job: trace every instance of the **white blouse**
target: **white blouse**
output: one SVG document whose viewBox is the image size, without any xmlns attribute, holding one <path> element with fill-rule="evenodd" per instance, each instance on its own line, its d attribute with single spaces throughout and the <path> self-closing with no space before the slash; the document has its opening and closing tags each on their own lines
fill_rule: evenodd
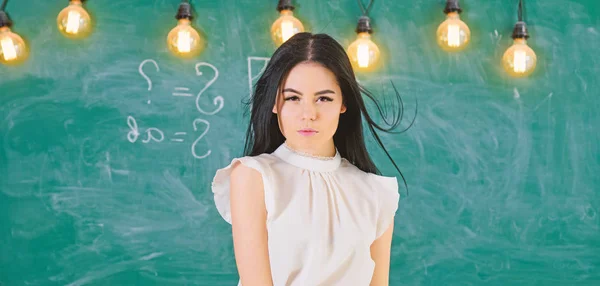
<svg viewBox="0 0 600 286">
<path fill-rule="evenodd" d="M 382 235 L 393 220 L 399 201 L 398 185 L 395 177 L 386 177 L 364 172 L 342 158 L 336 149 L 336 156 L 329 158 L 316 158 L 293 151 L 284 143 L 274 153 L 250 157 L 236 158 L 226 167 L 217 171 L 212 183 L 212 190 L 218 212 L 231 225 L 230 198 L 230 177 L 232 164 L 237 161 L 260 172 L 263 180 L 267 213 L 268 247 L 272 278 L 275 286 L 352 285 L 369 285 L 373 274 L 375 264 L 370 255 L 370 247 L 374 240 Z"/>
</svg>

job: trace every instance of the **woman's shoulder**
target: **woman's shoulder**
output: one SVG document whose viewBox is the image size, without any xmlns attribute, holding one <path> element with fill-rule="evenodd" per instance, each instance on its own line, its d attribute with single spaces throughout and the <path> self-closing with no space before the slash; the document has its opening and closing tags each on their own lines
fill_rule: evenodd
<svg viewBox="0 0 600 286">
<path fill-rule="evenodd" d="M 245 156 L 233 158 L 228 165 L 217 170 L 213 179 L 212 185 L 228 180 L 231 175 L 241 175 L 245 177 L 250 175 L 257 176 L 259 175 L 264 176 L 268 174 L 271 167 L 277 160 L 277 158 L 271 154 L 265 153 L 260 155 L 250 156 Z M 235 168 L 239 165 L 242 168 Z"/>
<path fill-rule="evenodd" d="M 270 166 L 276 162 L 277 158 L 271 154 L 266 153 L 252 156 L 245 156 L 233 158 L 228 165 L 216 171 L 217 172 L 224 169 L 231 168 L 240 163 L 247 166 L 247 167 L 251 167 L 256 165 L 260 165 L 264 167 Z"/>
<path fill-rule="evenodd" d="M 277 161 L 276 157 L 270 154 L 262 154 L 254 156 L 246 156 L 234 158 L 231 161 L 227 166 L 217 170 L 211 184 L 211 188 L 214 195 L 215 203 L 220 214 L 229 223 L 231 223 L 230 196 L 230 191 L 231 179 L 235 177 L 236 180 L 246 181 L 261 178 L 264 185 L 268 185 L 269 179 L 272 174 L 272 165 Z M 243 165 L 243 168 L 235 168 L 239 165 Z"/>
</svg>

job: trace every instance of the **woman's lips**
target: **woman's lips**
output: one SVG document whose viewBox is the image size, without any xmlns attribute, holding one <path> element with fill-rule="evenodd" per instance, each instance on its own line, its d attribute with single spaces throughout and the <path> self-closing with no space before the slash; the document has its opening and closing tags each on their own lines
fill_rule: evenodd
<svg viewBox="0 0 600 286">
<path fill-rule="evenodd" d="M 302 130 L 298 130 L 298 133 L 303 136 L 312 136 L 318 133 L 319 132 L 313 129 L 300 129 Z"/>
</svg>

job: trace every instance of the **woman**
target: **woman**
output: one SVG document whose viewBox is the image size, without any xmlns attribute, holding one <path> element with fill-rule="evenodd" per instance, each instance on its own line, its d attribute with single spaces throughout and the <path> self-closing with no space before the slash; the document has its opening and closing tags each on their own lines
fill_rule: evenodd
<svg viewBox="0 0 600 286">
<path fill-rule="evenodd" d="M 376 124 L 367 113 L 363 99 L 349 60 L 342 46 L 329 36 L 321 34 L 298 33 L 276 50 L 256 86 L 252 99 L 250 122 L 246 136 L 245 157 L 234 159 L 229 166 L 217 171 L 212 185 L 216 206 L 222 217 L 231 224 L 236 262 L 240 278 L 240 285 L 248 286 L 283 285 L 369 285 L 382 286 L 388 284 L 393 222 L 399 201 L 397 178 L 380 176 L 366 149 L 363 136 L 361 113 L 378 143 L 383 147 L 374 129 L 389 131 Z M 392 129 L 399 124 L 399 117 L 392 123 Z"/>
</svg>

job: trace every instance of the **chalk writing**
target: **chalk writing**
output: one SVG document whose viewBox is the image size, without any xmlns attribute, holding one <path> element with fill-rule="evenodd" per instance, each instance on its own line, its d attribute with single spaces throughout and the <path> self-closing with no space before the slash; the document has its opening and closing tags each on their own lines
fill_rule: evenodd
<svg viewBox="0 0 600 286">
<path fill-rule="evenodd" d="M 270 58 L 262 57 L 248 57 L 247 59 L 248 71 L 248 81 L 249 91 L 250 95 L 252 95 L 253 89 L 253 85 L 254 81 L 260 77 L 260 76 L 265 70 L 269 61 L 270 61 Z M 262 62 L 262 66 L 260 70 L 255 74 L 252 72 L 252 63 L 253 61 L 257 61 Z"/>
<path fill-rule="evenodd" d="M 143 61 L 142 61 L 138 67 L 138 71 L 147 82 L 148 86 L 148 91 L 151 91 L 152 89 L 152 82 L 149 76 L 146 75 L 143 70 L 143 66 L 147 63 L 153 63 L 156 68 L 157 72 L 161 71 L 160 70 L 160 69 L 157 62 L 151 59 L 147 59 Z M 147 102 L 149 105 L 151 102 L 151 100 L 149 98 Z"/>
</svg>

